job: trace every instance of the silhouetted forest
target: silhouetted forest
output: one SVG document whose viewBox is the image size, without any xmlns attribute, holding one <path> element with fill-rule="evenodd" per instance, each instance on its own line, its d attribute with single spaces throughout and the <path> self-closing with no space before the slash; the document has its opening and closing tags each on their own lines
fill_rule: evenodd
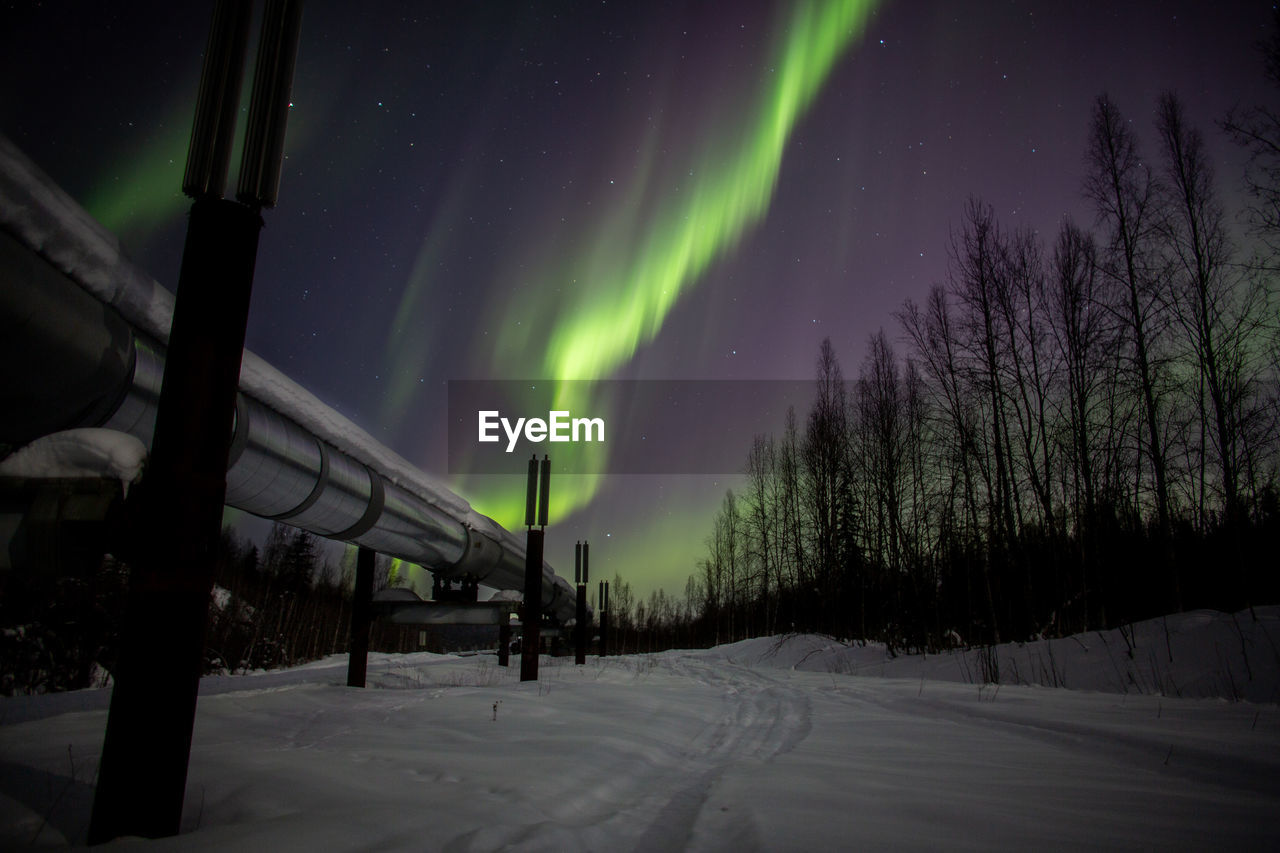
<svg viewBox="0 0 1280 853">
<path fill-rule="evenodd" d="M 274 523 L 262 547 L 239 538 L 230 527 L 222 531 L 214 590 L 210 602 L 205 648 L 205 674 L 229 673 L 293 665 L 348 650 L 354 570 L 354 548 L 336 566 L 322 556 L 316 537 L 306 531 Z M 95 571 L 84 574 L 21 572 L 8 573 L 0 605 L 0 694 L 78 689 L 102 685 L 115 664 L 127 594 L 128 567 L 109 554 Z M 419 631 L 374 621 L 370 636 L 370 650 L 396 652 L 418 650 Z M 375 566 L 375 590 L 400 583 L 395 563 L 380 555 Z"/>
<path fill-rule="evenodd" d="M 348 650 L 355 567 L 353 549 L 346 549 L 338 567 L 321 558 L 316 537 L 308 531 L 274 523 L 263 547 L 238 539 L 229 528 L 224 529 L 205 643 L 206 674 L 290 666 Z M 409 651 L 418 649 L 406 630 L 375 621 L 371 629 L 370 648 L 377 651 Z M 375 591 L 400 583 L 391 559 L 380 555 L 375 567 Z"/>
<path fill-rule="evenodd" d="M 695 578 L 702 639 L 715 642 L 796 629 L 885 642 L 892 648 L 925 649 L 1071 633 L 1192 608 L 1237 609 L 1278 598 L 1275 550 L 1280 543 L 1280 410 L 1280 316 L 1275 283 L 1280 231 L 1280 120 L 1262 108 L 1229 117 L 1221 127 L 1252 152 L 1248 228 L 1223 208 L 1203 140 L 1174 95 L 1164 96 L 1147 141 L 1105 95 L 1094 103 L 1082 186 L 1097 215 L 1092 229 L 1067 221 L 1052 235 L 1003 227 L 990 206 L 971 198 L 950 238 L 946 280 L 896 313 L 897 334 L 882 330 L 869 339 L 855 379 L 847 382 L 829 339 L 817 356 L 816 399 L 808 413 L 791 412 L 777 434 L 756 436 L 746 463 L 747 486 L 725 496 Z M 1269 72 L 1280 82 L 1274 46 Z"/>
</svg>

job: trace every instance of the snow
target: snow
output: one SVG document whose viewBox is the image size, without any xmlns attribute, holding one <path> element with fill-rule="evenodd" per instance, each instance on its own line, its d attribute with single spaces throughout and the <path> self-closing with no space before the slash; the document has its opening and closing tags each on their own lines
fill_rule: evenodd
<svg viewBox="0 0 1280 853">
<path fill-rule="evenodd" d="M 1001 683 L 1200 698 L 1213 697 L 1280 703 L 1280 608 L 1270 607 L 1235 614 L 1201 610 L 1141 622 L 1119 629 L 1027 643 L 1005 643 L 996 649 Z M 755 666 L 784 667 L 810 671 L 972 683 L 983 679 L 983 649 L 962 649 L 934 655 L 891 655 L 882 644 L 845 645 L 829 638 L 805 635 L 789 637 L 783 642 L 761 638 L 719 647 L 717 651 L 729 661 Z"/>
<path fill-rule="evenodd" d="M 101 428 L 79 428 L 51 434 L 37 439 L 0 461 L 0 476 L 20 478 L 103 478 L 120 480 L 127 496 L 128 487 L 139 479 L 147 457 L 146 448 L 139 439 L 126 433 Z"/>
<path fill-rule="evenodd" d="M 990 686 L 928 676 L 935 658 L 896 657 L 884 665 L 922 673 L 909 678 L 854 673 L 847 662 L 877 650 L 850 649 L 819 636 L 789 636 L 692 651 L 588 660 L 543 659 L 539 682 L 520 683 L 518 660 L 504 670 L 487 657 L 371 655 L 369 689 L 344 688 L 346 658 L 336 657 L 287 671 L 204 679 L 196 724 L 182 836 L 165 840 L 121 839 L 112 850 L 542 850 L 1097 849 L 1268 849 L 1280 832 L 1280 706 L 1161 694 L 1086 670 L 1109 668 L 1101 640 L 1069 672 L 1098 691 L 1005 684 Z M 0 701 L 0 846 L 82 842 L 105 719 L 106 690 Z M 1187 683 L 1215 656 L 1223 614 L 1194 613 L 1168 619 L 1179 638 L 1164 684 Z M 1235 615 L 1243 636 L 1273 636 L 1280 607 Z M 1249 656 L 1255 680 L 1276 681 L 1276 654 L 1256 644 Z"/>
<path fill-rule="evenodd" d="M 215 583 L 212 593 L 212 603 L 215 608 L 219 610 L 225 610 L 233 599 L 233 595 L 232 591 Z"/>
<path fill-rule="evenodd" d="M 6 137 L 0 133 L 0 225 L 106 304 L 111 305 L 139 329 L 162 343 L 167 342 L 173 309 L 173 296 L 123 255 L 118 239 L 86 213 L 78 203 L 59 187 Z"/>
</svg>

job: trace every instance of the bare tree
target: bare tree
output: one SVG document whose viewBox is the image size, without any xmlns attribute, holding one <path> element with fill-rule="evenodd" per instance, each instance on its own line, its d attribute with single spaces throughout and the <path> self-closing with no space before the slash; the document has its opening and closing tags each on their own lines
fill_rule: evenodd
<svg viewBox="0 0 1280 853">
<path fill-rule="evenodd" d="M 789 407 L 785 419 L 783 438 L 778 447 L 778 470 L 780 510 L 779 525 L 782 564 L 787 582 L 791 590 L 790 601 L 790 627 L 810 628 L 811 614 L 801 609 L 800 592 L 809 588 L 811 572 L 806 567 L 804 520 L 801 492 L 801 449 L 795 407 Z"/>
<path fill-rule="evenodd" d="M 759 571 L 756 583 L 763 608 L 764 627 L 765 633 L 772 633 L 776 622 L 777 597 L 782 583 L 781 572 L 781 539 L 779 528 L 781 502 L 778 495 L 779 483 L 774 439 L 769 435 L 756 435 L 746 464 L 747 488 L 743 501 L 745 505 L 745 524 L 749 541 L 748 554 Z"/>
<path fill-rule="evenodd" d="M 1162 225 L 1166 249 L 1171 256 L 1173 313 L 1189 347 L 1202 390 L 1195 400 L 1201 426 L 1200 458 L 1215 457 L 1224 522 L 1234 551 L 1238 551 L 1238 537 L 1244 514 L 1241 496 L 1241 477 L 1247 445 L 1245 427 L 1259 375 L 1260 356 L 1258 343 L 1270 317 L 1262 281 L 1235 262 L 1222 208 L 1217 201 L 1212 170 L 1200 132 L 1187 123 L 1181 102 L 1171 93 L 1161 97 L 1157 122 L 1163 151 L 1166 176 Z M 1206 478 L 1202 468 L 1199 504 L 1201 524 L 1206 523 Z"/>
<path fill-rule="evenodd" d="M 1049 404 L 1050 386 L 1057 371 L 1055 354 L 1048 345 L 1046 277 L 1040 245 L 1034 231 L 1024 229 L 1016 232 L 1008 243 L 1004 258 L 1004 284 L 996 289 L 998 309 L 1007 335 L 1007 360 L 1008 382 L 1023 469 L 1038 504 L 1044 528 L 1052 535 L 1057 527 L 1052 490 L 1053 444 L 1049 438 Z"/>
<path fill-rule="evenodd" d="M 1249 153 L 1249 160 L 1245 175 L 1246 186 L 1253 201 L 1248 212 L 1255 233 L 1263 238 L 1268 248 L 1266 256 L 1256 259 L 1261 265 L 1274 269 L 1280 250 L 1280 112 L 1267 104 L 1232 110 L 1222 123 L 1223 130 Z M 1259 45 L 1266 77 L 1273 86 L 1280 87 L 1280 7 L 1272 12 L 1272 28 L 1268 39 Z"/>
<path fill-rule="evenodd" d="M 821 614 L 823 623 L 829 627 L 831 610 L 837 597 L 841 528 L 848 492 L 846 448 L 848 441 L 848 405 L 842 372 L 829 338 L 823 340 L 817 361 L 816 398 L 808 418 L 802 449 L 804 482 L 803 503 L 811 537 L 816 600 L 813 607 Z"/>
<path fill-rule="evenodd" d="M 935 434 L 944 448 L 939 451 L 942 469 L 949 473 L 956 486 L 946 490 L 949 495 L 959 495 L 961 506 L 958 520 L 944 520 L 943 530 L 968 530 L 968 536 L 962 535 L 961 547 L 971 554 L 982 535 L 977 496 L 977 428 L 970 384 L 964 377 L 959 334 L 945 288 L 936 284 L 931 288 L 924 308 L 907 299 L 897 316 L 920 359 L 929 388 L 936 402 L 933 409 L 941 414 L 942 424 Z M 1000 631 L 992 585 L 989 551 L 983 547 L 981 551 L 981 586 L 986 612 L 995 642 L 999 643 Z M 976 609 L 971 605 L 966 608 L 971 620 Z M 967 592 L 974 586 L 967 578 L 964 586 Z M 954 519 L 957 513 L 949 509 L 947 519 Z M 975 626 L 971 624 L 965 628 L 973 636 Z M 954 499 L 948 499 L 948 506 L 954 506 Z"/>
<path fill-rule="evenodd" d="M 1113 310 L 1125 326 L 1132 349 L 1132 364 L 1142 405 L 1146 434 L 1144 447 L 1153 475 L 1158 525 L 1165 559 L 1171 571 L 1174 609 L 1181 610 L 1181 590 L 1176 568 L 1171 559 L 1171 525 L 1166 448 L 1163 435 L 1162 390 L 1159 384 L 1160 363 L 1156 353 L 1157 344 L 1167 324 L 1154 245 L 1156 221 L 1155 206 L 1157 187 L 1149 166 L 1142 161 L 1133 132 L 1113 103 L 1104 95 L 1096 99 L 1087 152 L 1089 171 L 1085 180 L 1085 195 L 1095 203 L 1099 223 L 1106 231 L 1106 243 L 1100 258 L 1099 270 L 1119 295 Z"/>
<path fill-rule="evenodd" d="M 1063 368 L 1064 388 L 1059 407 L 1064 411 L 1066 437 L 1063 450 L 1069 462 L 1069 483 L 1079 563 L 1079 594 L 1087 623 L 1090 589 L 1097 581 L 1092 572 L 1097 565 L 1098 505 L 1098 443 L 1095 438 L 1101 418 L 1097 414 L 1106 393 L 1105 386 L 1114 380 L 1107 354 L 1112 337 L 1110 325 L 1097 294 L 1096 249 L 1092 237 L 1067 220 L 1060 231 L 1052 258 L 1051 329 Z"/>
</svg>

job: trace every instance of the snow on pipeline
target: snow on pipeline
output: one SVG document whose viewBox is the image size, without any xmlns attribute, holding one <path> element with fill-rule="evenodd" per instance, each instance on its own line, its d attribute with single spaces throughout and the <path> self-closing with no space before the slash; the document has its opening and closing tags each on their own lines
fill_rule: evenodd
<svg viewBox="0 0 1280 853">
<path fill-rule="evenodd" d="M 162 840 L 119 839 L 111 850 L 603 850 L 1274 849 L 1280 834 L 1280 607 L 1233 614 L 1202 611 L 1064 639 L 928 656 L 901 655 L 806 634 L 749 640 L 710 649 L 594 659 L 581 668 L 562 658 L 544 659 L 539 682 L 520 683 L 518 662 L 501 669 L 490 656 L 371 655 L 368 690 L 346 688 L 342 656 L 289 670 L 203 680 L 181 836 Z M 105 720 L 108 690 L 0 700 L 0 849 L 83 845 Z"/>
</svg>

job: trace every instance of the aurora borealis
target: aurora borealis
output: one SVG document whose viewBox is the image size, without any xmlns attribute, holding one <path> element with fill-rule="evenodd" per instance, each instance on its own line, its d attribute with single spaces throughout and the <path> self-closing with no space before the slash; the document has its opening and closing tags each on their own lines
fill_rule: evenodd
<svg viewBox="0 0 1280 853">
<path fill-rule="evenodd" d="M 1237 191 L 1242 156 L 1211 131 L 1229 107 L 1270 97 L 1252 43 L 1265 36 L 1270 6 L 1262 2 L 1109 4 L 864 2 L 625 3 L 579 2 L 434 4 L 383 2 L 365 7 L 311 0 L 305 13 L 280 205 L 265 217 L 248 346 L 427 472 L 444 472 L 445 382 L 451 379 L 789 379 L 809 377 L 820 340 L 830 335 L 848 377 L 856 375 L 869 335 L 882 326 L 897 337 L 891 312 L 945 275 L 949 231 L 971 193 L 992 204 L 1003 221 L 1053 232 L 1064 215 L 1091 221 L 1080 188 L 1089 103 L 1107 90 L 1146 141 L 1158 94 L 1175 88 L 1210 140 L 1223 193 Z M 166 285 L 176 280 L 186 206 L 178 187 L 208 14 L 205 4 L 131 3 L 7 9 L 0 56 L 7 84 L 0 98 L 0 128 L 118 235 L 132 256 Z M 713 510 L 728 483 L 712 477 L 563 478 L 556 482 L 547 557 L 564 572 L 576 539 L 590 538 L 601 576 L 619 571 L 643 594 L 659 585 L 677 594 L 701 553 Z M 473 477 L 453 485 L 479 508 L 515 527 L 521 484 L 516 478 Z M 731 422 L 704 427 L 748 447 Z"/>
</svg>

